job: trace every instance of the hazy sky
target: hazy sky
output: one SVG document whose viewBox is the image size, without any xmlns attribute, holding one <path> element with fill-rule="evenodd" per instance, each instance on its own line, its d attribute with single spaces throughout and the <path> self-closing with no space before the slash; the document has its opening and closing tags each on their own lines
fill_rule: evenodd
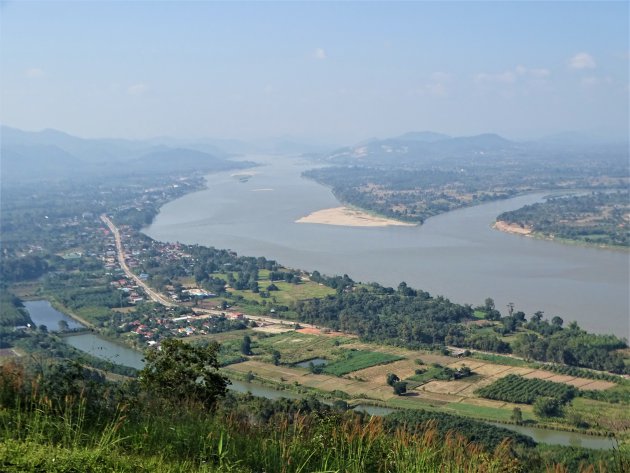
<svg viewBox="0 0 630 473">
<path fill-rule="evenodd" d="M 409 131 L 430 130 L 461 135 L 493 131 L 514 138 L 532 137 L 568 130 L 600 131 L 620 135 L 628 133 L 629 83 L 628 2 L 497 2 L 311 3 L 109 2 L 1 1 L 0 6 L 0 123 L 25 129 L 56 128 L 79 136 L 140 138 L 156 136 L 254 138 L 285 135 L 346 143 L 374 136 L 385 137 Z"/>
</svg>

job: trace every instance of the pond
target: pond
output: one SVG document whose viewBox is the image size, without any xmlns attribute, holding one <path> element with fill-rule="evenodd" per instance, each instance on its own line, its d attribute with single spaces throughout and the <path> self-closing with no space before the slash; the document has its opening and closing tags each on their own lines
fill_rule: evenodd
<svg viewBox="0 0 630 473">
<path fill-rule="evenodd" d="M 312 358 L 314 359 L 306 360 L 296 364 L 295 366 L 308 369 L 310 367 L 311 363 L 315 366 L 324 366 L 328 364 L 328 360 L 321 358 Z"/>
<path fill-rule="evenodd" d="M 67 324 L 69 329 L 80 329 L 85 327 L 82 324 L 68 316 L 58 311 L 52 307 L 49 301 L 45 300 L 36 300 L 34 301 L 25 301 L 24 305 L 33 323 L 38 327 L 42 325 L 46 326 L 49 331 L 60 331 L 59 323 L 64 320 Z"/>
<path fill-rule="evenodd" d="M 262 397 L 273 400 L 283 398 L 296 399 L 300 399 L 306 396 L 301 394 L 286 390 L 280 390 L 267 386 L 256 383 L 249 382 L 232 379 L 231 383 L 228 387 L 230 390 L 241 393 L 250 393 L 255 396 Z"/>
<path fill-rule="evenodd" d="M 103 359 L 112 363 L 130 367 L 141 370 L 144 366 L 144 360 L 143 355 L 139 352 L 117 343 L 111 341 L 92 333 L 85 333 L 66 337 L 65 341 L 70 345 L 93 356 Z"/>
</svg>

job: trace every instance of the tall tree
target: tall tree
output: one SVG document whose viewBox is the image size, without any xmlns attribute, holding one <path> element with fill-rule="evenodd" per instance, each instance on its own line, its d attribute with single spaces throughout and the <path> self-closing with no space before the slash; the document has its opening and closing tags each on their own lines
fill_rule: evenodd
<svg viewBox="0 0 630 473">
<path fill-rule="evenodd" d="M 216 342 L 203 347 L 185 343 L 180 339 L 168 338 L 161 343 L 160 349 L 151 349 L 145 353 L 146 366 L 139 373 L 141 384 L 148 390 L 166 399 L 179 402 L 183 399 L 187 399 L 199 402 L 209 408 L 214 407 L 217 398 L 225 394 L 229 380 L 218 372 L 219 365 L 217 357 L 219 346 Z"/>
<path fill-rule="evenodd" d="M 247 335 L 245 335 L 241 344 L 241 353 L 248 356 L 252 354 L 251 349 L 251 338 Z"/>
</svg>

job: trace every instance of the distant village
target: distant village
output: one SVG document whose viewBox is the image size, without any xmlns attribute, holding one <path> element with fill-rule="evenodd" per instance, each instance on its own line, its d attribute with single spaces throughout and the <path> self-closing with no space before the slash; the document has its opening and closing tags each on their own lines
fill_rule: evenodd
<svg viewBox="0 0 630 473">
<path fill-rule="evenodd" d="M 111 231 L 104 227 L 100 227 L 101 236 L 104 240 L 104 250 L 100 258 L 107 273 L 112 278 L 110 285 L 123 294 L 126 305 L 118 310 L 122 315 L 123 322 L 116 326 L 116 331 L 121 335 L 131 335 L 137 338 L 136 342 L 152 346 L 158 343 L 162 337 L 184 337 L 204 335 L 251 327 L 257 330 L 277 333 L 294 329 L 294 324 L 289 325 L 283 322 L 265 317 L 251 316 L 230 309 L 230 305 L 223 302 L 216 304 L 209 301 L 218 295 L 197 287 L 176 288 L 168 285 L 166 295 L 176 306 L 170 307 L 154 304 L 141 304 L 151 300 L 141 286 L 124 272 L 118 261 L 115 239 Z M 135 231 L 128 227 L 122 225 L 119 229 L 124 245 L 126 266 L 136 274 L 136 270 L 142 267 L 142 257 L 147 254 L 158 257 L 162 262 L 175 262 L 192 256 L 183 251 L 182 246 L 178 243 L 164 243 L 153 240 L 141 240 L 135 237 Z M 147 281 L 149 277 L 148 273 L 140 272 L 136 276 L 143 281 Z"/>
</svg>

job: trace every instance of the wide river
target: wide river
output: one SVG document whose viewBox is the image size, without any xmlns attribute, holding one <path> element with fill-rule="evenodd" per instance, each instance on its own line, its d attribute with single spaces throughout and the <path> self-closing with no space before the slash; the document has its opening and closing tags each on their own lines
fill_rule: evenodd
<svg viewBox="0 0 630 473">
<path fill-rule="evenodd" d="M 264 256 L 290 267 L 323 272 L 330 275 L 346 273 L 355 280 L 366 282 L 373 281 L 396 287 L 400 281 L 460 303 L 482 304 L 486 297 L 493 297 L 497 307 L 505 313 L 509 301 L 529 315 L 541 309 L 549 319 L 557 314 L 567 322 L 575 320 L 585 329 L 630 338 L 630 308 L 629 285 L 630 254 L 626 252 L 574 246 L 502 233 L 490 227 L 499 213 L 541 200 L 545 193 L 527 195 L 450 212 L 427 220 L 423 226 L 366 228 L 294 223 L 296 219 L 315 211 L 340 205 L 329 189 L 301 176 L 302 172 L 315 166 L 300 160 L 275 156 L 247 156 L 262 165 L 251 170 L 253 174 L 245 183 L 231 172 L 207 175 L 207 189 L 184 196 L 165 205 L 151 226 L 143 231 L 156 240 L 229 248 L 247 256 Z"/>
</svg>

